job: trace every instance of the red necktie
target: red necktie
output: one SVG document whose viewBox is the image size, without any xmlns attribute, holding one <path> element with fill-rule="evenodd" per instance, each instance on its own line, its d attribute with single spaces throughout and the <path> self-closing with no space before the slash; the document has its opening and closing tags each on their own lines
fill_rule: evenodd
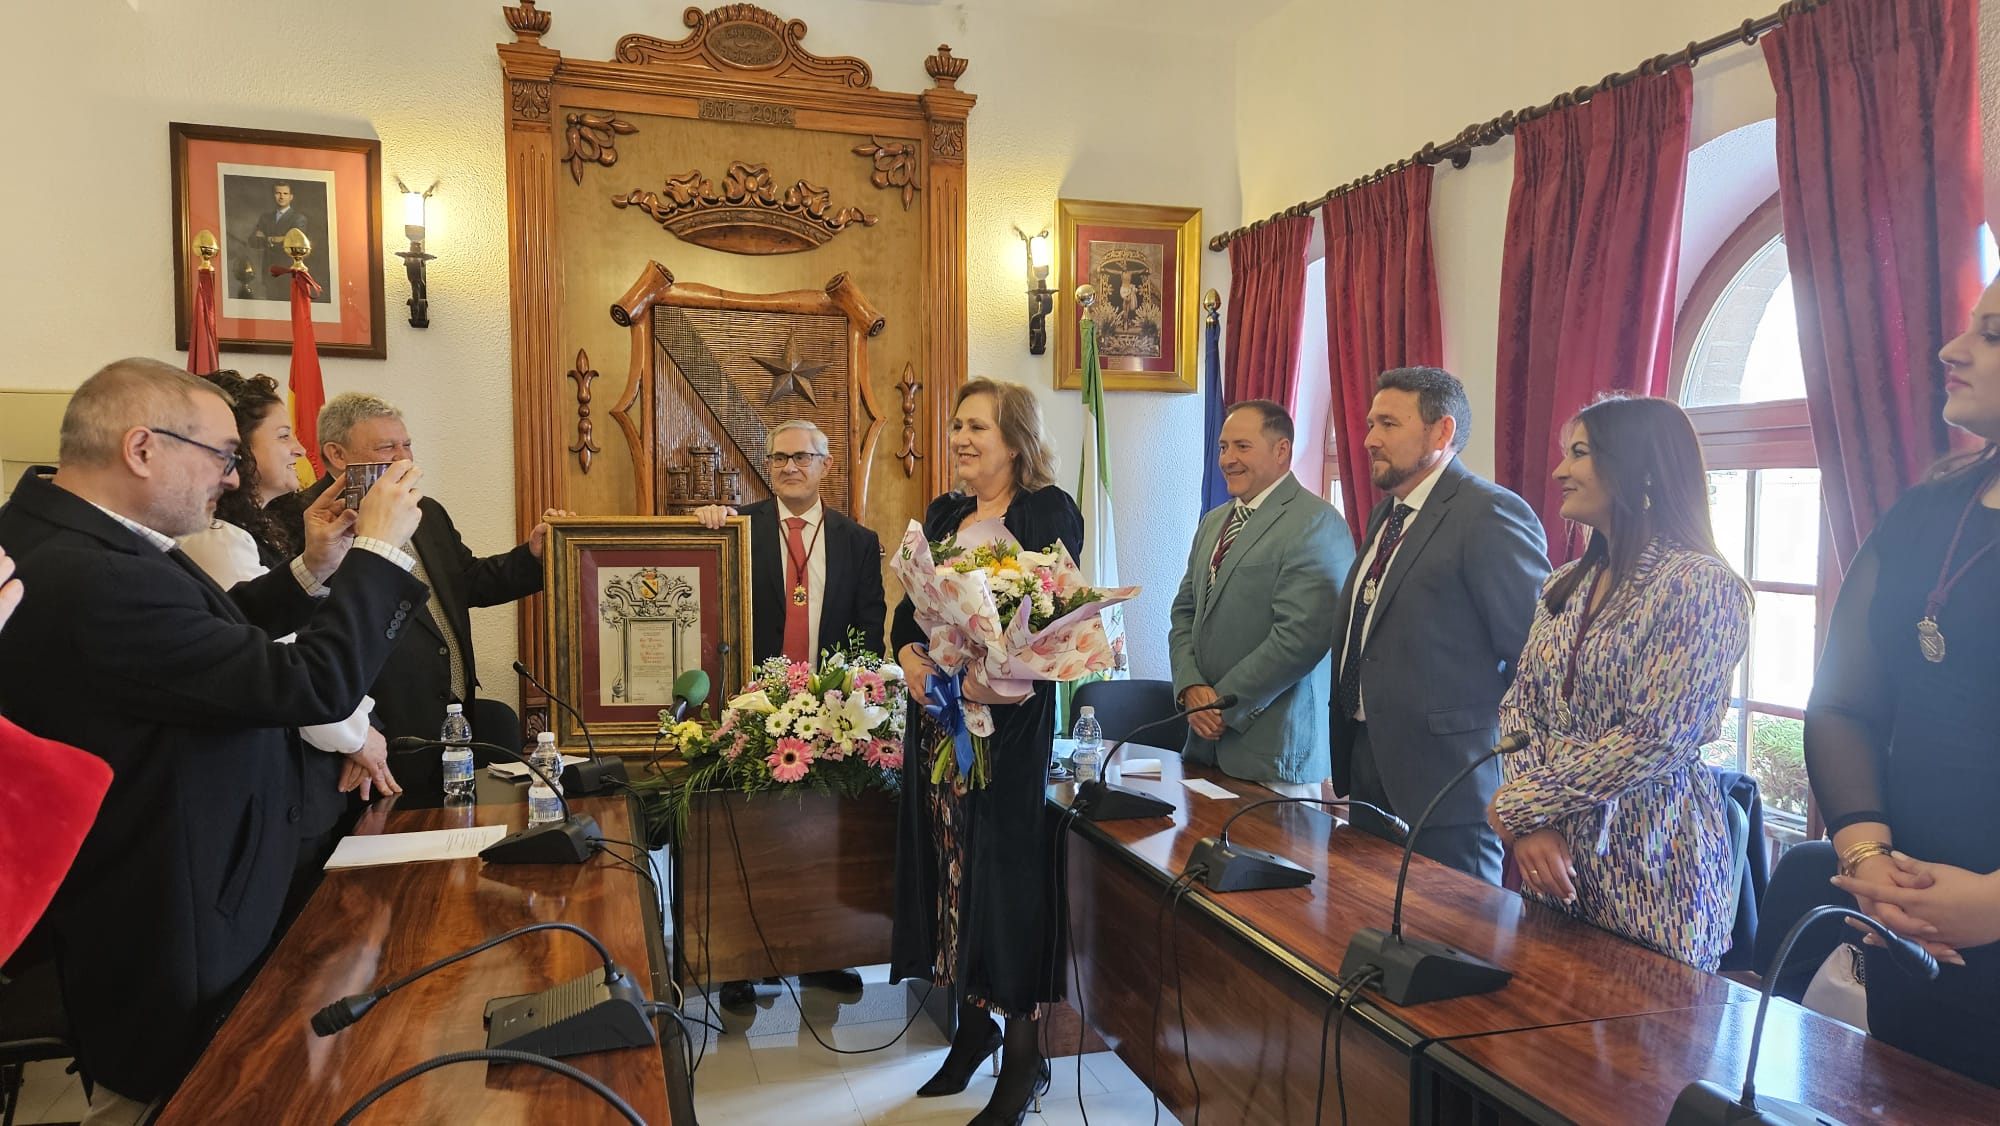
<svg viewBox="0 0 2000 1126">
<path fill-rule="evenodd" d="M 811 662 L 808 586 L 808 569 L 809 557 L 801 532 L 806 521 L 797 517 L 789 517 L 784 520 L 787 530 L 787 553 L 791 566 L 790 581 L 786 591 L 786 616 L 783 654 L 789 660 Z"/>
</svg>

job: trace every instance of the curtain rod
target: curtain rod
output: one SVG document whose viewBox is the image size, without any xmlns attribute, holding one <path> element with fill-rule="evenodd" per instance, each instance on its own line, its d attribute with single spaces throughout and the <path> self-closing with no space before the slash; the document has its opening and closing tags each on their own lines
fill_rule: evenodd
<svg viewBox="0 0 2000 1126">
<path fill-rule="evenodd" d="M 1733 46 L 1754 44 L 1760 36 L 1794 17 L 1812 11 L 1832 0 L 1789 0 L 1774 13 L 1758 19 L 1745 19 L 1737 29 L 1704 40 L 1692 41 L 1680 51 L 1654 56 L 1628 72 L 1610 74 L 1594 85 L 1581 86 L 1539 106 L 1510 111 L 1487 121 L 1469 125 L 1444 144 L 1427 143 L 1417 153 L 1328 191 L 1314 199 L 1302 201 L 1249 225 L 1211 237 L 1207 247 L 1218 252 L 1236 239 L 1282 218 L 1304 215 L 1338 197 L 1416 165 L 1437 165 L 1447 161 L 1458 170 L 1469 165 L 1473 149 L 1494 144 L 1525 123 L 1589 101 L 1593 96 L 1677 66 L 1693 67 L 1699 59 Z"/>
</svg>

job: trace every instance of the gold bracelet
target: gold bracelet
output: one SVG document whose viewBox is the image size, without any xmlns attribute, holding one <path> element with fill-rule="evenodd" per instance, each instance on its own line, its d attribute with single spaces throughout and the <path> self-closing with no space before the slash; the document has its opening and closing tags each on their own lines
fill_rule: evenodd
<svg viewBox="0 0 2000 1126">
<path fill-rule="evenodd" d="M 1875 856 L 1888 856 L 1894 851 L 1888 843 L 1876 840 L 1867 840 L 1855 844 L 1842 851 L 1840 859 L 1840 873 L 1852 878 L 1859 863 Z"/>
</svg>

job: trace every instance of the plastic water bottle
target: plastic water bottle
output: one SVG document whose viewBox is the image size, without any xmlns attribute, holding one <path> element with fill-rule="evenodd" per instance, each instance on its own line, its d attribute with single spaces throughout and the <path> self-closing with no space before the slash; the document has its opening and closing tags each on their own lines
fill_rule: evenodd
<svg viewBox="0 0 2000 1126">
<path fill-rule="evenodd" d="M 1083 706 L 1080 711 L 1072 734 L 1076 744 L 1072 759 L 1075 782 L 1079 784 L 1100 780 L 1099 774 L 1102 757 L 1102 730 L 1093 706 Z"/>
<path fill-rule="evenodd" d="M 460 704 L 452 703 L 447 706 L 445 719 L 439 739 L 445 744 L 442 753 L 443 779 L 443 793 L 447 802 L 470 801 L 475 796 L 474 758 L 471 746 L 472 730 Z"/>
<path fill-rule="evenodd" d="M 555 783 L 554 789 L 539 776 L 531 776 L 528 798 L 530 824 L 560 821 L 564 815 L 560 794 L 561 757 L 557 749 L 553 732 L 543 731 L 539 735 L 530 761 Z"/>
</svg>

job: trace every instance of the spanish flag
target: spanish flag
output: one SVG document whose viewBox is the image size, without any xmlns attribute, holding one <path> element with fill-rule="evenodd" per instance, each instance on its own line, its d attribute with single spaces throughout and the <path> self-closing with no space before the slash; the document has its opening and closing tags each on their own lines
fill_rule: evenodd
<svg viewBox="0 0 2000 1126">
<path fill-rule="evenodd" d="M 312 296 L 319 288 L 301 259 L 292 268 L 291 320 L 293 333 L 293 345 L 289 378 L 289 392 L 294 434 L 306 452 L 307 463 L 299 469 L 302 486 L 311 485 L 323 470 L 317 433 L 317 415 L 326 401 L 312 322 Z"/>
</svg>

